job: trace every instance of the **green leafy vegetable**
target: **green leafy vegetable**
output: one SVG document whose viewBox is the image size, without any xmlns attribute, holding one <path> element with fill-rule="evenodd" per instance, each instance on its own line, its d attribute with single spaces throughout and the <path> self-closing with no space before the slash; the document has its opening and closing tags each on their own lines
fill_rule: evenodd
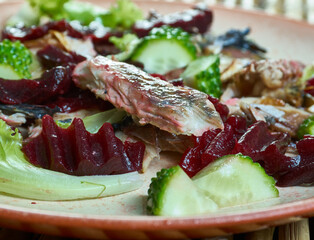
<svg viewBox="0 0 314 240">
<path fill-rule="evenodd" d="M 65 14 L 63 15 L 69 20 L 76 20 L 80 21 L 81 24 L 85 25 L 89 25 L 90 23 L 98 18 L 103 15 L 108 13 L 108 11 L 98 6 L 96 6 L 90 3 L 86 2 L 68 1 L 70 2 L 65 3 L 64 6 L 63 10 Z"/>
<path fill-rule="evenodd" d="M 43 0 L 28 0 L 30 6 L 31 6 L 35 13 L 38 17 L 39 18 L 43 16 L 49 17 L 50 18 L 54 20 L 58 20 L 64 18 L 65 18 L 64 5 L 66 3 L 70 1 L 71 0 L 51 0 L 47 1 Z"/>
<path fill-rule="evenodd" d="M 298 130 L 297 133 L 299 139 L 302 139 L 304 135 L 314 135 L 314 115 L 312 116 L 311 116 L 303 121 L 304 122 L 300 125 Z"/>
<path fill-rule="evenodd" d="M 148 36 L 144 37 L 141 43 L 137 46 L 131 59 L 135 61 L 138 61 L 144 64 L 144 68 L 147 72 L 151 73 L 155 73 L 164 74 L 171 70 L 184 67 L 196 58 L 196 53 L 197 51 L 195 46 L 192 42 L 188 33 L 179 28 L 173 28 L 168 26 L 164 26 L 160 28 L 153 28 Z"/>
<path fill-rule="evenodd" d="M 17 41 L 13 42 L 9 40 L 5 39 L 0 44 L 0 77 L 2 78 L 16 80 L 24 78 L 31 78 L 30 67 L 32 63 L 32 54 L 21 42 Z"/>
<path fill-rule="evenodd" d="M 303 71 L 303 76 L 302 74 L 301 82 L 304 83 L 311 78 L 314 77 L 314 64 L 309 64 L 311 65 L 307 65 Z"/>
<path fill-rule="evenodd" d="M 197 188 L 189 177 L 178 165 L 169 169 L 163 169 L 157 173 L 157 177 L 152 179 L 148 192 L 148 199 L 147 208 L 148 212 L 155 215 L 170 216 L 180 216 L 204 213 L 209 212 L 217 210 L 217 205 L 201 190 Z"/>
<path fill-rule="evenodd" d="M 201 57 L 191 62 L 181 76 L 183 79 L 186 85 L 197 89 L 206 93 L 214 97 L 219 98 L 222 93 L 222 89 L 220 77 L 220 72 L 219 68 L 220 62 L 218 55 L 207 56 Z"/>
<path fill-rule="evenodd" d="M 240 153 L 235 155 L 227 155 L 216 160 L 203 169 L 192 178 L 195 185 L 206 192 L 209 197 L 218 204 L 219 207 L 225 207 L 232 206 L 265 200 L 270 198 L 274 198 L 279 196 L 278 190 L 275 186 L 275 180 L 266 174 L 264 169 L 259 164 L 254 162 L 250 157 L 244 156 Z"/>
<path fill-rule="evenodd" d="M 0 120 L 0 174 L 1 178 L 0 185 L 0 191 L 10 194 L 26 198 L 44 200 L 66 200 L 92 198 L 114 195 L 134 190 L 140 187 L 142 183 L 137 172 L 118 175 L 100 176 L 72 176 L 36 167 L 29 163 L 25 158 L 21 150 L 22 142 L 22 138 L 17 129 L 13 131 L 4 121 Z"/>
<path fill-rule="evenodd" d="M 143 14 L 141 10 L 130 0 L 117 0 L 115 5 L 111 6 L 109 12 L 100 16 L 102 20 L 103 25 L 106 26 L 113 28 L 120 27 L 125 29 L 129 29 L 137 20 L 143 19 Z"/>
<path fill-rule="evenodd" d="M 113 36 L 109 38 L 110 43 L 111 42 L 118 48 L 122 51 L 126 51 L 133 40 L 138 40 L 138 38 L 135 34 L 131 34 L 129 33 L 124 35 L 121 38 Z"/>
<path fill-rule="evenodd" d="M 113 110 L 110 110 L 98 113 L 95 114 L 84 118 L 83 121 L 85 127 L 88 132 L 92 133 L 96 133 L 102 126 L 105 122 L 111 123 L 111 124 L 120 122 L 125 116 L 126 118 L 126 112 L 121 110 L 115 109 L 111 109 Z M 64 122 L 62 121 L 58 121 L 56 122 L 59 127 L 66 128 L 70 126 L 71 125 L 71 121 Z"/>
</svg>

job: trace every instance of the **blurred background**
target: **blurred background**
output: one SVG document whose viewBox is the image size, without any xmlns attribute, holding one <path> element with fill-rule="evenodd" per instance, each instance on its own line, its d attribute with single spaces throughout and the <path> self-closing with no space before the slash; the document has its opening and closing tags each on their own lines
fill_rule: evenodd
<svg viewBox="0 0 314 240">
<path fill-rule="evenodd" d="M 314 0 L 167 0 L 170 1 L 182 1 L 191 3 L 197 1 L 201 1 L 211 5 L 212 4 L 222 4 L 229 7 L 241 7 L 245 9 L 261 9 L 271 14 L 281 14 L 294 19 L 301 20 L 305 20 L 313 24 L 314 24 Z"/>
<path fill-rule="evenodd" d="M 314 24 L 314 0 L 162 0 L 165 1 L 172 2 L 176 1 L 180 1 L 189 3 L 198 2 L 204 2 L 210 5 L 215 4 L 221 4 L 231 8 L 235 7 L 239 7 L 250 10 L 251 9 L 258 9 L 263 10 L 270 14 L 280 14 L 290 18 L 300 20 L 304 20 Z M 9 1 L 13 1 L 11 0 L 0 0 L 0 2 Z M 161 1 L 159 0 L 152 0 L 155 1 Z"/>
</svg>

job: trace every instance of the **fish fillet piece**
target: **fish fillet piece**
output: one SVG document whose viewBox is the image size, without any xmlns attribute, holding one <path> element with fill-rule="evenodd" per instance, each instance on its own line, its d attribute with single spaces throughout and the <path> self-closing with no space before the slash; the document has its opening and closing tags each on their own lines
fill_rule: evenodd
<svg viewBox="0 0 314 240">
<path fill-rule="evenodd" d="M 89 89 L 97 96 L 112 103 L 115 107 L 123 109 L 130 114 L 143 125 L 149 123 L 171 133 L 179 134 L 200 136 L 204 131 L 217 128 L 223 128 L 223 123 L 218 112 L 213 105 L 208 99 L 206 94 L 192 89 L 181 87 L 176 87 L 169 83 L 158 78 L 153 77 L 132 65 L 121 62 L 114 61 L 105 57 L 100 56 L 83 62 L 77 65 L 73 74 L 73 79 L 77 86 L 84 89 Z"/>
</svg>

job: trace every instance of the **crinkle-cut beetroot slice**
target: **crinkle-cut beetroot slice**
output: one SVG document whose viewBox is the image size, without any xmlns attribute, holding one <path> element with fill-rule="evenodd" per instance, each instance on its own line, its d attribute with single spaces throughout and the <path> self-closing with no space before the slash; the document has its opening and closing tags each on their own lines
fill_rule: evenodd
<svg viewBox="0 0 314 240">
<path fill-rule="evenodd" d="M 42 120 L 43 129 L 41 134 L 37 137 L 28 141 L 23 147 L 23 151 L 32 164 L 56 171 L 78 176 L 85 175 L 97 175 L 120 174 L 138 170 L 142 165 L 145 148 L 145 144 L 139 142 L 124 145 L 122 141 L 115 136 L 113 128 L 110 123 L 105 123 L 95 135 L 87 132 L 81 119 L 74 119 L 71 125 L 66 129 L 58 127 L 50 116 L 46 115 Z M 42 151 L 39 149 L 45 149 Z"/>
<path fill-rule="evenodd" d="M 69 67 L 56 67 L 44 72 L 42 76 L 38 79 L 34 80 L 23 79 L 16 81 L 10 80 L 0 79 L 0 90 L 1 88 L 0 102 L 7 104 L 19 104 L 23 103 L 38 104 L 45 102 L 51 98 L 57 95 L 66 93 L 69 90 L 72 83 L 72 68 L 68 66 Z"/>
<path fill-rule="evenodd" d="M 142 170 L 142 160 L 144 159 L 145 147 L 144 143 L 142 142 L 132 142 L 126 141 L 124 145 L 125 145 L 125 149 L 126 153 L 129 158 L 129 159 L 133 159 L 132 164 L 134 169 L 138 171 Z"/>
<path fill-rule="evenodd" d="M 235 138 L 234 132 L 231 126 L 227 124 L 225 124 L 224 130 L 220 132 L 211 142 L 207 147 L 203 153 L 201 157 L 202 166 L 204 167 L 218 158 L 223 156 L 226 155 L 231 154 L 234 147 L 236 140 L 236 136 Z"/>
<path fill-rule="evenodd" d="M 49 69 L 58 66 L 66 66 L 72 64 L 76 64 L 85 60 L 86 60 L 86 58 L 74 52 L 66 52 L 55 46 L 51 45 L 47 45 L 47 46 L 43 48 L 37 52 L 37 55 L 41 63 L 44 67 Z"/>
</svg>

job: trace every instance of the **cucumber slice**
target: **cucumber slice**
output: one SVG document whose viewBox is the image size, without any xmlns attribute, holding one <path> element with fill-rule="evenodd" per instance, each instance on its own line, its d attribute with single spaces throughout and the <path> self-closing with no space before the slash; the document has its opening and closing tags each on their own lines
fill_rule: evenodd
<svg viewBox="0 0 314 240">
<path fill-rule="evenodd" d="M 214 97 L 219 98 L 222 93 L 222 84 L 220 78 L 220 71 L 219 67 L 220 63 L 219 55 L 211 55 L 207 56 L 201 57 L 193 61 L 188 65 L 186 69 L 181 75 L 183 79 L 185 85 L 192 87 L 208 94 Z"/>
<path fill-rule="evenodd" d="M 297 132 L 298 138 L 301 139 L 305 136 L 303 135 L 314 135 L 314 115 L 311 116 L 303 121 L 303 122 L 299 127 L 298 131 Z"/>
<path fill-rule="evenodd" d="M 192 179 L 195 185 L 206 192 L 211 199 L 217 203 L 219 207 L 225 207 L 238 205 L 274 198 L 279 196 L 279 192 L 275 185 L 275 180 L 266 174 L 264 169 L 258 163 L 254 163 L 250 157 L 244 156 L 240 153 L 235 155 L 228 155 L 220 158 L 210 164 L 193 177 Z"/>
<path fill-rule="evenodd" d="M 217 210 L 217 205 L 201 190 L 197 188 L 189 177 L 178 165 L 169 169 L 163 169 L 157 173 L 157 178 L 153 178 L 148 191 L 148 199 L 147 208 L 148 212 L 155 215 L 168 216 L 181 216 L 205 213 Z"/>
<path fill-rule="evenodd" d="M 138 45 L 131 58 L 133 61 L 137 61 L 143 63 L 145 71 L 152 73 L 165 74 L 171 70 L 184 67 L 196 58 L 196 48 L 190 40 L 189 34 L 177 28 L 165 27 L 160 28 L 154 28 L 151 32 L 149 36 L 143 38 L 143 41 Z"/>
<path fill-rule="evenodd" d="M 0 77 L 4 79 L 15 80 L 19 80 L 21 79 L 21 75 L 14 70 L 11 66 L 2 64 L 0 66 L 0 71 L 1 75 Z"/>
</svg>

